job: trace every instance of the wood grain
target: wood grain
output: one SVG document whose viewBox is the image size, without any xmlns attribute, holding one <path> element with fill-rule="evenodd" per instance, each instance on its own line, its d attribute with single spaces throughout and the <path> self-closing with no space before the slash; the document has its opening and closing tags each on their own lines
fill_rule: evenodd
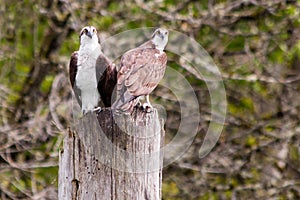
<svg viewBox="0 0 300 200">
<path fill-rule="evenodd" d="M 163 123 L 159 118 L 156 110 L 150 113 L 145 113 L 139 110 L 135 110 L 134 116 L 129 116 L 120 114 L 113 116 L 111 109 L 106 109 L 97 114 L 89 114 L 75 121 L 75 124 L 64 139 L 64 146 L 60 153 L 59 170 L 59 199 L 92 199 L 102 200 L 113 199 L 135 199 L 139 200 L 146 199 L 152 200 L 161 199 L 161 186 L 163 153 L 161 150 L 164 136 Z"/>
</svg>

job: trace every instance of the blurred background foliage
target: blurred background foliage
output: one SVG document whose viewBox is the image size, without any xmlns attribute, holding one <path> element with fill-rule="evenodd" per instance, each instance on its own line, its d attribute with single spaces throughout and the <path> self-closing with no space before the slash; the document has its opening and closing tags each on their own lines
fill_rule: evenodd
<svg viewBox="0 0 300 200">
<path fill-rule="evenodd" d="M 94 25 L 103 39 L 126 30 L 141 27 L 164 27 L 182 32 L 198 41 L 208 52 L 222 73 L 227 95 L 228 104 L 226 122 L 221 137 L 212 152 L 201 160 L 198 153 L 209 124 L 210 112 L 210 98 L 205 82 L 195 76 L 186 68 L 182 68 L 180 59 L 170 53 L 169 60 L 170 66 L 176 69 L 186 76 L 194 88 L 199 100 L 201 119 L 198 134 L 189 150 L 183 157 L 164 169 L 163 178 L 163 199 L 300 199 L 300 53 L 300 0 L 205 0 L 201 1 L 189 0 L 135 0 L 121 1 L 37 0 L 0 0 L 0 113 L 0 199 L 57 199 L 58 152 L 67 129 L 70 125 L 72 100 L 71 89 L 68 79 L 68 63 L 70 54 L 79 47 L 78 33 L 84 25 Z M 168 116 L 166 124 L 166 143 L 175 135 L 179 116 L 174 108 L 175 102 L 167 98 L 168 94 L 159 86 L 152 97 L 154 102 L 163 104 L 167 108 Z"/>
</svg>

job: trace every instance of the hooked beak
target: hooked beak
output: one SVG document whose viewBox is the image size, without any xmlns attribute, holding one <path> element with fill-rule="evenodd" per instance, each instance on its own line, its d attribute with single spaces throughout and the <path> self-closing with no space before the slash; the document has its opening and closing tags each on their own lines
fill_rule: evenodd
<svg viewBox="0 0 300 200">
<path fill-rule="evenodd" d="M 158 35 L 160 36 L 159 37 L 163 40 L 164 40 L 164 34 L 162 33 Z"/>
<path fill-rule="evenodd" d="M 92 38 L 92 32 L 88 31 L 86 35 L 91 38 Z"/>
</svg>

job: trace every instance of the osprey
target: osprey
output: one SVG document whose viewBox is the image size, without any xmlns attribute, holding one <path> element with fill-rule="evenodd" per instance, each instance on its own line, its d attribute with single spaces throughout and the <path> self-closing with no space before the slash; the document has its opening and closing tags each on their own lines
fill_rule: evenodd
<svg viewBox="0 0 300 200">
<path fill-rule="evenodd" d="M 168 40 L 168 31 L 161 28 L 156 29 L 151 38 L 151 39 L 140 46 L 127 52 L 122 56 L 121 61 L 120 68 L 117 75 L 117 86 L 118 98 L 116 102 L 112 106 L 113 109 L 122 110 L 128 113 L 132 112 L 133 107 L 137 105 L 141 96 L 146 96 L 146 103 L 143 104 L 142 107 L 146 112 L 150 112 L 152 110 L 152 106 L 149 101 L 149 95 L 157 86 L 159 82 L 163 77 L 165 72 L 167 61 L 167 56 L 164 49 L 167 44 Z"/>
<path fill-rule="evenodd" d="M 71 56 L 69 65 L 69 69 L 70 81 L 76 96 L 77 100 L 81 106 L 82 112 L 84 115 L 88 112 L 101 110 L 101 107 L 98 107 L 101 96 L 102 104 L 106 107 L 111 106 L 111 99 L 114 87 L 116 85 L 117 77 L 117 73 L 115 65 L 111 63 L 109 59 L 102 53 L 101 46 L 97 34 L 97 30 L 92 26 L 87 26 L 82 29 L 80 33 L 80 46 L 79 50 L 74 52 Z"/>
</svg>

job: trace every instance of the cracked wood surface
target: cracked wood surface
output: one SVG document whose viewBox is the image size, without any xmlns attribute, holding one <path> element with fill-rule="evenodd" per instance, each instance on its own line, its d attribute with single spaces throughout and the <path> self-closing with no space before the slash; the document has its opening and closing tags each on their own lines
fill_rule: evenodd
<svg viewBox="0 0 300 200">
<path fill-rule="evenodd" d="M 139 200 L 146 199 L 152 200 L 161 199 L 162 167 L 163 152 L 160 149 L 163 144 L 164 133 L 162 120 L 159 119 L 157 111 L 145 114 L 144 112 L 137 110 L 132 117 L 121 115 L 113 116 L 110 109 L 104 109 L 97 117 L 96 114 L 89 114 L 80 119 L 75 120 L 75 125 L 64 139 L 64 146 L 60 153 L 59 170 L 59 199 L 95 199 L 100 200 L 105 199 L 135 199 Z"/>
</svg>

